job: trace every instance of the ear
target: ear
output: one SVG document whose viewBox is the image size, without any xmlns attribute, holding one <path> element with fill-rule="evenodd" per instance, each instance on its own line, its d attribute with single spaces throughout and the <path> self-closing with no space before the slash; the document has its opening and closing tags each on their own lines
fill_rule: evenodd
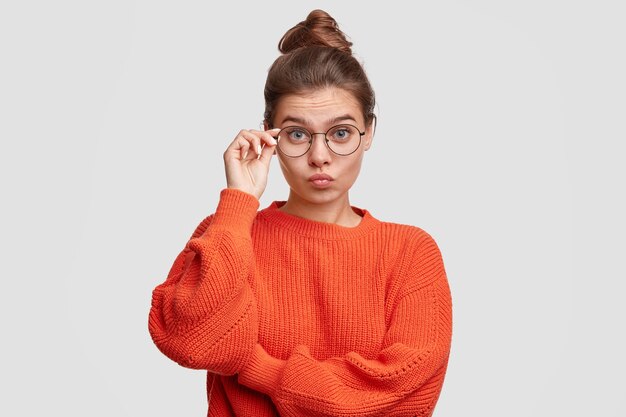
<svg viewBox="0 0 626 417">
<path fill-rule="evenodd" d="M 364 137 L 363 136 L 364 150 L 367 151 L 371 147 L 374 136 L 375 129 L 376 123 L 376 117 L 375 114 L 370 124 L 367 126 Z"/>
</svg>

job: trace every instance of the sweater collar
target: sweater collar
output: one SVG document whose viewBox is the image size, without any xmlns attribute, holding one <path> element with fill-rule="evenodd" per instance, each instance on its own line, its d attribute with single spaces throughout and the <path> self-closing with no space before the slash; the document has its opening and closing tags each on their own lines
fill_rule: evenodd
<svg viewBox="0 0 626 417">
<path fill-rule="evenodd" d="M 269 223 L 281 229 L 288 230 L 300 235 L 310 237 L 332 240 L 354 239 L 369 233 L 380 224 L 380 221 L 374 218 L 368 210 L 352 206 L 353 210 L 363 218 L 358 225 L 354 227 L 341 226 L 333 223 L 329 223 L 311 220 L 286 213 L 277 209 L 286 203 L 285 201 L 273 201 L 269 206 L 259 212 L 260 217 Z"/>
</svg>

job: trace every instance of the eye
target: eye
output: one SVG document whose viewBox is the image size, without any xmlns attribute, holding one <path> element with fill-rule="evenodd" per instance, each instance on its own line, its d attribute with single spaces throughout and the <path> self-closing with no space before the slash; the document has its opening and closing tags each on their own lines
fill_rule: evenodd
<svg viewBox="0 0 626 417">
<path fill-rule="evenodd" d="M 345 138 L 348 134 L 347 130 L 345 129 L 340 129 L 342 130 L 338 130 L 335 132 L 335 136 L 339 138 Z"/>
<path fill-rule="evenodd" d="M 336 141 L 340 142 L 344 142 L 349 140 L 353 137 L 355 133 L 355 129 L 350 126 L 338 126 L 334 128 L 329 132 L 330 139 Z"/>
<path fill-rule="evenodd" d="M 285 129 L 286 132 L 290 141 L 294 143 L 300 143 L 307 142 L 311 139 L 309 137 L 309 133 L 305 130 L 301 128 L 293 127 L 294 128 L 289 128 Z"/>
</svg>

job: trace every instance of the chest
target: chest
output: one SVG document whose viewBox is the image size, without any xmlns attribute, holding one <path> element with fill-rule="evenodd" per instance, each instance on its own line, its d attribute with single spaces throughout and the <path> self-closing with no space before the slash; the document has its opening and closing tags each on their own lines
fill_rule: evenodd
<svg viewBox="0 0 626 417">
<path fill-rule="evenodd" d="M 288 356 L 295 346 L 302 344 L 307 345 L 318 359 L 341 355 L 351 351 L 357 351 L 364 355 L 373 354 L 380 350 L 386 329 L 386 283 L 390 279 L 387 266 L 383 263 L 380 251 L 375 248 L 365 249 L 356 245 L 348 245 L 333 241 L 305 241 L 296 247 L 282 245 L 278 242 L 274 245 L 270 254 L 255 252 L 256 262 L 255 274 L 252 284 L 256 296 L 259 321 L 259 341 L 270 353 L 282 358 Z"/>
</svg>

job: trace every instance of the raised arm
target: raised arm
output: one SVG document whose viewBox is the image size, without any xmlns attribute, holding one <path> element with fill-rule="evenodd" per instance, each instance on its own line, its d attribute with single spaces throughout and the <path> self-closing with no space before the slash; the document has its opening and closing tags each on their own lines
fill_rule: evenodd
<svg viewBox="0 0 626 417">
<path fill-rule="evenodd" d="M 206 369 L 218 374 L 231 375 L 240 370 L 250 357 L 257 340 L 257 320 L 256 303 L 248 280 L 253 271 L 254 263 L 250 231 L 259 203 L 254 196 L 236 189 L 223 189 L 216 212 L 201 223 L 175 261 L 165 281 L 154 289 L 149 317 L 149 330 L 154 342 L 164 354 L 181 365 L 189 368 Z"/>
<path fill-rule="evenodd" d="M 149 329 L 154 342 L 164 354 L 183 366 L 208 370 L 216 374 L 231 375 L 240 370 L 250 357 L 257 339 L 258 331 L 256 304 L 249 281 L 254 273 L 254 260 L 251 238 L 251 229 L 259 204 L 259 199 L 265 189 L 269 166 L 277 141 L 270 135 L 278 131 L 241 130 L 223 154 L 226 175 L 227 189 L 222 190 L 219 203 L 215 213 L 200 224 L 183 250 L 176 259 L 165 282 L 154 289 L 149 317 Z"/>
<path fill-rule="evenodd" d="M 283 416 L 430 416 L 441 391 L 449 356 L 452 333 L 452 307 L 450 291 L 439 248 L 428 234 L 415 253 L 414 261 L 407 270 L 407 281 L 395 299 L 390 322 L 381 351 L 374 357 L 366 358 L 355 352 L 321 361 L 313 357 L 306 346 L 298 346 L 286 361 L 271 357 L 260 344 L 256 344 L 250 362 L 239 375 L 239 382 L 249 387 L 269 395 Z"/>
</svg>

